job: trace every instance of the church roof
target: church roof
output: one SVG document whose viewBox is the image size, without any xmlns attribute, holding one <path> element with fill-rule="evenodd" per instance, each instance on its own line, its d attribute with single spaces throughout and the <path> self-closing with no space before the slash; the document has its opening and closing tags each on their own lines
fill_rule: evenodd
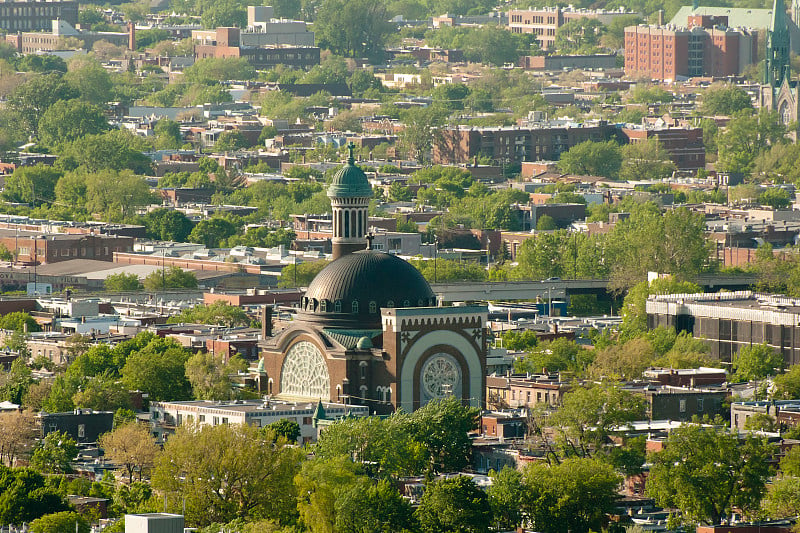
<svg viewBox="0 0 800 533">
<path fill-rule="evenodd" d="M 373 250 L 362 250 L 342 257 L 332 262 L 321 271 L 310 284 L 302 301 L 301 309 L 306 318 L 312 318 L 335 327 L 351 328 L 355 330 L 381 329 L 380 308 L 433 306 L 436 302 L 435 296 L 428 283 L 419 271 L 407 262 L 393 255 Z"/>
<path fill-rule="evenodd" d="M 356 165 L 353 151 L 354 145 L 348 145 L 349 155 L 347 163 L 335 174 L 327 192 L 328 196 L 332 198 L 372 198 L 373 192 L 365 173 Z"/>
</svg>

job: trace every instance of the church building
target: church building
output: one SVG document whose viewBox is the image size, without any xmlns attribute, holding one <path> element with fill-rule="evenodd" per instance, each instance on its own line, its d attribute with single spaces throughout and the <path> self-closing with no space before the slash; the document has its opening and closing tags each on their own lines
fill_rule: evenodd
<svg viewBox="0 0 800 533">
<path fill-rule="evenodd" d="M 798 121 L 798 82 L 791 79 L 790 55 L 791 45 L 786 10 L 783 0 L 774 0 L 772 20 L 767 33 L 764 75 L 763 85 L 760 86 L 759 101 L 760 107 L 777 111 L 781 123 L 785 126 Z"/>
<path fill-rule="evenodd" d="M 364 172 L 356 166 L 351 144 L 349 160 L 337 173 L 328 189 L 334 221 L 333 260 L 317 276 L 308 287 L 295 320 L 274 336 L 267 336 L 260 343 L 267 386 L 262 391 L 280 398 L 342 402 L 369 406 L 370 413 L 385 414 L 401 409 L 410 413 L 433 399 L 453 396 L 470 405 L 482 407 L 485 384 L 488 310 L 486 306 L 439 307 L 431 287 L 417 269 L 399 257 L 372 249 L 367 224 L 368 207 L 372 190 Z"/>
</svg>

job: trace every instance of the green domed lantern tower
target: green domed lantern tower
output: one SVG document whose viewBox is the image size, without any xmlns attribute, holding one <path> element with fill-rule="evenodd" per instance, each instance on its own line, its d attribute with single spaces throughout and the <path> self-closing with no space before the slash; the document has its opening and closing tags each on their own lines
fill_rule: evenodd
<svg viewBox="0 0 800 533">
<path fill-rule="evenodd" d="M 347 163 L 336 173 L 328 189 L 327 194 L 331 201 L 333 220 L 332 259 L 335 260 L 350 253 L 364 249 L 368 230 L 368 210 L 369 202 L 373 195 L 372 189 L 364 172 L 355 165 L 354 146 L 351 142 L 348 146 L 349 154 Z"/>
</svg>

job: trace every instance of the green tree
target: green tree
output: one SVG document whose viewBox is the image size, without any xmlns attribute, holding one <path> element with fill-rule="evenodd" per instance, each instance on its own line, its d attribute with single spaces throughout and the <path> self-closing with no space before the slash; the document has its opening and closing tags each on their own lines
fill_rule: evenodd
<svg viewBox="0 0 800 533">
<path fill-rule="evenodd" d="M 761 205 L 765 205 L 773 208 L 774 209 L 781 209 L 789 207 L 792 203 L 792 195 L 786 190 L 782 188 L 777 188 L 771 187 L 763 191 L 758 197 L 758 201 Z"/>
<path fill-rule="evenodd" d="M 180 427 L 164 446 L 164 453 L 157 459 L 152 478 L 154 488 L 179 496 L 174 504 L 175 510 L 185 501 L 187 523 L 197 525 L 206 525 L 212 522 L 227 522 L 234 518 L 265 518 L 287 523 L 294 513 L 296 494 L 292 478 L 297 474 L 302 452 L 295 448 L 273 443 L 273 439 L 257 428 L 247 425 L 223 425 L 214 426 Z"/>
<path fill-rule="evenodd" d="M 502 336 L 503 347 L 516 351 L 529 351 L 538 345 L 538 338 L 535 331 L 531 330 L 510 330 L 503 333 Z"/>
<path fill-rule="evenodd" d="M 800 399 L 800 365 L 793 365 L 786 372 L 775 377 L 774 380 L 775 388 L 774 397 L 778 399 Z M 797 476 L 800 477 L 800 471 Z"/>
<path fill-rule="evenodd" d="M 87 519 L 76 512 L 72 511 L 63 511 L 58 513 L 48 514 L 36 519 L 30 523 L 30 528 L 33 533 L 90 533 L 90 527 Z"/>
<path fill-rule="evenodd" d="M 428 154 L 433 146 L 440 138 L 437 128 L 442 124 L 446 113 L 439 109 L 431 107 L 421 109 L 411 109 L 401 114 L 401 119 L 405 127 L 400 136 L 401 145 L 405 147 L 409 155 L 421 163 L 428 159 Z"/>
<path fill-rule="evenodd" d="M 50 73 L 33 77 L 17 87 L 8 98 L 7 106 L 13 111 L 19 113 L 28 129 L 35 134 L 38 130 L 39 120 L 50 107 L 60 101 L 73 99 L 78 97 L 79 93 L 65 82 L 59 73 Z M 25 57 L 37 57 L 32 54 Z"/>
<path fill-rule="evenodd" d="M 382 478 L 418 475 L 422 473 L 429 461 L 427 449 L 418 438 L 413 416 L 405 413 L 396 413 L 384 419 L 370 417 L 341 420 L 329 426 L 320 438 L 315 447 L 315 455 L 323 460 L 345 459 L 365 466 L 373 476 Z"/>
<path fill-rule="evenodd" d="M 144 475 L 153 465 L 161 450 L 146 425 L 132 421 L 124 424 L 101 436 L 98 443 L 106 456 L 117 465 L 121 466 L 127 474 L 129 484 L 133 484 L 135 473 L 139 473 L 139 481 L 142 481 Z"/>
<path fill-rule="evenodd" d="M 590 54 L 597 53 L 600 43 L 600 39 L 604 29 L 604 25 L 598 20 L 592 18 L 582 17 L 578 19 L 573 19 L 563 24 L 556 30 L 555 45 L 556 49 L 562 54 Z"/>
<path fill-rule="evenodd" d="M 326 261 L 313 261 L 309 262 L 294 263 L 284 267 L 281 271 L 280 280 L 278 284 L 279 287 L 301 287 L 308 286 L 316 276 L 329 263 Z"/>
<path fill-rule="evenodd" d="M 574 388 L 564 395 L 561 407 L 550 416 L 549 423 L 555 432 L 563 455 L 574 455 L 586 457 L 607 451 L 608 436 L 631 421 L 642 419 L 645 413 L 644 401 L 641 396 L 613 385 L 599 384 L 591 386 Z"/>
<path fill-rule="evenodd" d="M 147 141 L 142 138 L 138 138 L 128 131 L 115 129 L 104 133 L 93 135 L 87 135 L 63 146 L 60 151 L 63 160 L 61 164 L 68 169 L 74 169 L 80 166 L 85 167 L 88 172 L 97 172 L 104 169 L 121 170 L 128 169 L 137 174 L 149 174 L 152 166 L 151 160 L 141 152 L 148 149 Z M 113 184 L 113 178 L 107 176 L 102 179 L 110 180 Z"/>
<path fill-rule="evenodd" d="M 13 469 L 0 465 L 0 523 L 9 524 L 20 524 L 31 521 L 48 514 L 66 511 L 70 508 L 66 501 L 54 490 L 46 486 L 45 479 L 42 474 L 31 468 Z"/>
<path fill-rule="evenodd" d="M 524 358 L 517 359 L 514 365 L 515 371 L 520 372 L 540 373 L 545 369 L 550 372 L 569 371 L 582 373 L 591 362 L 593 355 L 573 341 L 562 337 L 550 341 L 546 341 L 529 349 Z"/>
<path fill-rule="evenodd" d="M 139 390 L 149 395 L 151 401 L 165 401 L 182 400 L 190 398 L 190 385 L 185 374 L 185 366 L 189 353 L 174 341 L 163 339 L 153 339 L 142 349 L 130 354 L 121 370 L 122 382 L 129 390 Z"/>
<path fill-rule="evenodd" d="M 415 513 L 421 529 L 425 533 L 473 533 L 488 532 L 492 519 L 490 503 L 486 493 L 476 486 L 468 476 L 458 476 L 450 479 L 444 479 L 427 483 L 419 507 Z"/>
<path fill-rule="evenodd" d="M 646 491 L 662 506 L 678 508 L 687 519 L 710 524 L 720 524 L 731 517 L 734 507 L 748 513 L 757 509 L 770 473 L 769 459 L 771 454 L 767 443 L 752 437 L 742 438 L 723 429 L 693 425 L 685 425 L 672 431 L 666 441 L 664 450 L 653 455 Z"/>
<path fill-rule="evenodd" d="M 44 438 L 34 450 L 31 459 L 31 466 L 43 473 L 68 473 L 72 472 L 72 468 L 71 464 L 77 456 L 78 451 L 76 442 L 66 433 L 58 431 L 54 431 L 47 434 Z"/>
<path fill-rule="evenodd" d="M 104 288 L 108 291 L 114 292 L 133 291 L 140 290 L 142 286 L 137 274 L 131 274 L 119 273 L 107 276 L 104 282 Z"/>
<path fill-rule="evenodd" d="M 179 267 L 173 266 L 161 271 L 155 271 L 144 278 L 143 283 L 144 288 L 149 291 L 155 291 L 173 288 L 196 288 L 198 283 L 195 274 L 190 271 L 185 271 Z"/>
<path fill-rule="evenodd" d="M 382 531 L 413 531 L 414 522 L 411 504 L 400 495 L 391 483 L 383 479 L 375 484 L 365 481 L 344 487 L 337 495 L 335 506 L 336 518 L 334 524 L 335 531 L 342 533 L 364 533 Z"/>
<path fill-rule="evenodd" d="M 659 278 L 650 282 L 644 281 L 639 283 L 630 289 L 624 300 L 621 312 L 623 319 L 621 330 L 623 335 L 627 338 L 633 338 L 647 331 L 646 301 L 649 296 L 655 294 L 687 294 L 703 292 L 701 287 L 693 283 L 676 281 L 670 278 Z"/>
<path fill-rule="evenodd" d="M 662 213 L 653 204 L 645 204 L 633 211 L 630 218 L 617 224 L 607 236 L 604 261 L 611 264 L 611 288 L 617 290 L 630 287 L 646 279 L 648 271 L 672 275 L 679 280 L 691 279 L 711 266 L 710 257 L 711 244 L 706 237 L 704 216 L 682 207 Z"/>
<path fill-rule="evenodd" d="M 586 141 L 572 147 L 566 152 L 562 153 L 558 164 L 559 170 L 565 173 L 580 175 L 591 175 L 615 179 L 619 173 L 622 162 L 622 155 L 619 145 L 613 141 L 598 142 Z"/>
<path fill-rule="evenodd" d="M 590 374 L 598 378 L 613 378 L 625 380 L 631 380 L 640 379 L 644 370 L 653 365 L 656 355 L 651 343 L 646 338 L 635 338 L 623 343 L 610 346 L 599 351 L 589 368 Z"/>
<path fill-rule="evenodd" d="M 217 141 L 214 145 L 215 151 L 235 151 L 250 146 L 250 142 L 245 137 L 239 130 L 230 130 L 221 133 Z"/>
<path fill-rule="evenodd" d="M 539 217 L 537 221 L 536 227 L 537 231 L 550 231 L 557 230 L 558 226 L 553 217 L 549 215 L 545 214 Z"/>
<path fill-rule="evenodd" d="M 232 357 L 226 362 L 216 359 L 213 354 L 206 352 L 198 352 L 189 358 L 186 362 L 185 370 L 186 376 L 191 384 L 194 398 L 205 400 L 229 400 L 234 398 L 236 394 L 229 376 L 246 369 L 246 364 L 241 358 Z"/>
<path fill-rule="evenodd" d="M 30 166 L 23 166 L 16 168 L 12 174 L 6 177 L 2 195 L 3 199 L 10 202 L 36 204 L 36 200 L 51 202 L 55 199 L 55 187 L 62 174 L 55 168 L 42 164 Z"/>
<path fill-rule="evenodd" d="M 161 119 L 154 125 L 154 131 L 156 138 L 156 149 L 179 149 L 183 144 L 183 138 L 180 129 L 180 125 L 175 121 L 167 119 Z"/>
<path fill-rule="evenodd" d="M 130 392 L 114 377 L 107 374 L 89 378 L 79 391 L 75 393 L 72 399 L 76 407 L 91 409 L 99 411 L 115 411 L 118 409 L 129 409 L 133 407 Z"/>
<path fill-rule="evenodd" d="M 266 426 L 267 429 L 277 436 L 285 439 L 287 443 L 292 444 L 297 442 L 301 435 L 301 429 L 296 421 L 289 419 L 281 419 Z"/>
<path fill-rule="evenodd" d="M 121 221 L 128 217 L 135 208 L 148 205 L 155 200 L 146 181 L 129 170 L 117 171 L 106 169 L 87 174 L 85 178 L 86 194 L 86 209 L 92 213 L 104 213 L 107 219 Z"/>
<path fill-rule="evenodd" d="M 618 497 L 617 492 L 621 479 L 611 466 L 596 459 L 571 457 L 556 465 L 532 463 L 523 472 L 523 485 L 522 510 L 531 521 L 536 529 L 545 533 L 557 533 L 599 531 L 604 527 L 606 515 L 613 511 Z"/>
<path fill-rule="evenodd" d="M 792 518 L 800 515 L 800 478 L 793 476 L 780 476 L 772 480 L 768 487 L 762 503 L 762 507 L 768 514 L 771 518 Z"/>
<path fill-rule="evenodd" d="M 702 97 L 701 112 L 705 115 L 709 116 L 724 115 L 733 115 L 741 110 L 752 109 L 752 102 L 750 97 L 746 91 L 734 85 L 728 84 L 714 84 L 703 92 Z"/>
<path fill-rule="evenodd" d="M 734 373 L 733 378 L 739 381 L 743 381 L 760 380 L 770 376 L 774 376 L 781 371 L 784 365 L 783 357 L 780 352 L 771 347 L 765 343 L 763 344 L 744 346 L 733 356 L 733 369 Z"/>
<path fill-rule="evenodd" d="M 756 114 L 746 110 L 737 112 L 733 115 L 725 130 L 718 135 L 717 142 L 719 153 L 718 168 L 724 171 L 748 174 L 753 170 L 756 157 L 770 146 L 784 141 L 785 130 L 779 120 L 776 112 L 763 109 Z"/>
<path fill-rule="evenodd" d="M 492 511 L 494 529 L 498 531 L 516 530 L 521 525 L 523 517 L 520 503 L 526 494 L 522 482 L 522 473 L 517 469 L 506 466 L 498 472 L 493 470 L 488 473 L 493 482 L 487 491 L 490 507 Z"/>
<path fill-rule="evenodd" d="M 246 312 L 240 307 L 231 305 L 224 301 L 219 300 L 210 305 L 199 305 L 188 309 L 184 309 L 180 314 L 170 318 L 168 323 L 194 323 L 220 325 L 230 327 L 248 325 L 250 324 L 250 320 Z"/>
<path fill-rule="evenodd" d="M 389 23 L 385 4 L 376 0 L 328 0 L 319 8 L 315 22 L 315 31 L 319 45 L 339 55 L 350 57 L 377 57 L 383 54 L 385 41 L 393 30 L 393 26 Z"/>
<path fill-rule="evenodd" d="M 148 212 L 144 217 L 144 223 L 149 237 L 166 241 L 185 242 L 191 232 L 194 225 L 192 221 L 184 214 L 176 210 L 163 208 L 159 208 Z"/>
<path fill-rule="evenodd" d="M 39 325 L 31 315 L 23 311 L 19 311 L 17 312 L 13 312 L 0 316 L 0 329 L 17 331 L 29 333 L 41 331 L 41 327 Z"/>
<path fill-rule="evenodd" d="M 224 240 L 234 235 L 238 232 L 238 226 L 229 219 L 221 217 L 213 217 L 207 219 L 201 220 L 192 230 L 188 237 L 189 241 L 202 244 L 209 248 L 218 248 Z"/>
<path fill-rule="evenodd" d="M 8 371 L 0 373 L 0 400 L 7 401 L 19 405 L 23 404 L 23 399 L 33 381 L 32 376 L 32 372 L 26 364 L 27 357 L 18 357 L 12 363 Z"/>
<path fill-rule="evenodd" d="M 71 87 L 78 91 L 81 99 L 91 104 L 102 106 L 108 102 L 112 87 L 111 75 L 96 58 L 84 55 L 77 55 L 72 57 L 68 63 L 68 71 L 63 78 Z"/>
<path fill-rule="evenodd" d="M 619 174 L 619 178 L 623 180 L 659 180 L 669 177 L 676 169 L 675 164 L 671 161 L 668 153 L 654 137 L 641 142 L 629 144 L 622 147 L 622 153 L 623 159 Z"/>
<path fill-rule="evenodd" d="M 265 248 L 271 248 L 283 245 L 288 248 L 297 236 L 291 229 L 280 228 L 274 229 L 264 226 L 258 227 L 249 227 L 244 234 L 236 235 L 232 236 L 227 239 L 226 246 L 230 247 L 239 246 L 243 246 Z"/>
<path fill-rule="evenodd" d="M 235 0 L 217 0 L 206 7 L 203 11 L 201 18 L 201 22 L 204 27 L 210 29 L 221 27 L 235 27 L 244 28 L 247 24 L 247 15 L 245 5 Z"/>
<path fill-rule="evenodd" d="M 427 450 L 430 461 L 429 469 L 434 472 L 449 472 L 458 471 L 469 464 L 472 448 L 468 433 L 476 428 L 479 423 L 480 409 L 462 405 L 461 401 L 452 396 L 444 399 L 434 399 L 414 412 L 412 416 L 412 425 L 416 439 L 424 445 Z M 436 433 L 429 430 L 433 427 L 437 428 Z"/>
</svg>

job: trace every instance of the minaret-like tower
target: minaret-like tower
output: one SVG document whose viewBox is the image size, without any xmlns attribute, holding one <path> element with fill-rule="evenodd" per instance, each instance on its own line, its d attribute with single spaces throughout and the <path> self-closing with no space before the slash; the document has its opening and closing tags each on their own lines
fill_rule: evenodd
<svg viewBox="0 0 800 533">
<path fill-rule="evenodd" d="M 348 160 L 344 167 L 337 172 L 328 189 L 327 194 L 331 201 L 333 220 L 332 257 L 333 261 L 348 254 L 365 248 L 365 237 L 368 231 L 368 212 L 369 202 L 373 195 L 372 189 L 364 172 L 355 165 L 354 146 L 351 142 L 348 146 L 349 154 Z"/>
<path fill-rule="evenodd" d="M 786 13 L 786 8 L 783 0 L 774 0 L 772 20 L 767 33 L 765 61 L 764 84 L 775 88 L 780 87 L 784 80 L 790 80 L 790 39 Z"/>
</svg>

